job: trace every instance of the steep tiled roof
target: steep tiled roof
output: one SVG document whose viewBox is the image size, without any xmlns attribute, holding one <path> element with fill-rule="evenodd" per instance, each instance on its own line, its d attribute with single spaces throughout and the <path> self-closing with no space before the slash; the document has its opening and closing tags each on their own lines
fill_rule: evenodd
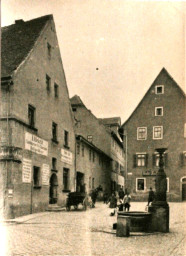
<svg viewBox="0 0 186 256">
<path fill-rule="evenodd" d="M 99 118 L 100 122 L 105 125 L 116 125 L 116 124 L 120 126 L 121 124 L 121 118 L 119 117 L 113 117 L 109 118 Z"/>
<path fill-rule="evenodd" d="M 75 95 L 70 99 L 71 105 L 78 105 L 85 106 L 81 99 L 78 95 Z"/>
<path fill-rule="evenodd" d="M 3 77 L 11 75 L 14 70 L 18 67 L 28 54 L 29 52 L 33 47 L 35 42 L 40 34 L 46 23 L 49 19 L 53 19 L 53 15 L 49 15 L 45 16 L 28 21 L 24 22 L 25 21 L 21 20 L 16 21 L 16 24 L 13 24 L 9 26 L 3 27 L 1 30 L 1 77 Z"/>
</svg>

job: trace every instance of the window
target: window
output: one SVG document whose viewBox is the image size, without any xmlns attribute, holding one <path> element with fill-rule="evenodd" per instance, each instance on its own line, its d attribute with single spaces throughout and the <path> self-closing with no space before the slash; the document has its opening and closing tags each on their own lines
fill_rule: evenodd
<svg viewBox="0 0 186 256">
<path fill-rule="evenodd" d="M 136 156 L 136 166 L 139 167 L 147 166 L 147 156 L 149 156 L 145 153 L 137 153 Z"/>
<path fill-rule="evenodd" d="M 35 126 L 35 108 L 33 106 L 29 105 L 28 106 L 28 121 L 30 126 L 33 127 Z"/>
<path fill-rule="evenodd" d="M 92 178 L 92 189 L 94 189 L 94 184 L 95 186 L 94 182 L 94 178 Z"/>
<path fill-rule="evenodd" d="M 92 135 L 88 135 L 87 138 L 88 141 L 91 142 L 93 141 L 93 136 Z"/>
<path fill-rule="evenodd" d="M 137 130 L 137 140 L 146 140 L 147 138 L 147 128 L 145 127 L 138 127 Z"/>
<path fill-rule="evenodd" d="M 155 94 L 164 94 L 164 85 L 156 85 L 155 88 Z"/>
<path fill-rule="evenodd" d="M 58 86 L 55 82 L 54 87 L 54 95 L 57 99 L 58 95 Z"/>
<path fill-rule="evenodd" d="M 155 116 L 163 116 L 163 107 L 155 107 Z"/>
<path fill-rule="evenodd" d="M 48 57 L 50 60 L 51 56 L 51 46 L 48 42 L 47 45 L 47 51 Z"/>
<path fill-rule="evenodd" d="M 163 139 L 163 126 L 154 126 L 153 129 L 153 139 Z"/>
<path fill-rule="evenodd" d="M 80 154 L 80 144 L 81 143 L 77 142 L 77 154 Z"/>
<path fill-rule="evenodd" d="M 153 156 L 153 166 L 158 167 L 159 167 L 159 154 L 158 153 L 154 153 Z M 163 157 L 164 167 L 167 167 L 168 163 L 168 154 L 166 153 L 162 155 L 164 156 Z"/>
<path fill-rule="evenodd" d="M 144 178 L 137 178 L 136 181 L 136 191 L 145 191 L 146 189 L 146 179 Z"/>
<path fill-rule="evenodd" d="M 34 187 L 40 187 L 40 167 L 38 167 L 34 166 L 33 169 L 33 183 Z"/>
<path fill-rule="evenodd" d="M 180 155 L 181 166 L 185 166 L 186 164 L 186 151 L 183 151 Z"/>
<path fill-rule="evenodd" d="M 46 86 L 47 92 L 50 92 L 51 83 L 51 79 L 47 74 L 46 77 Z"/>
<path fill-rule="evenodd" d="M 91 149 L 89 149 L 89 159 L 91 162 Z"/>
<path fill-rule="evenodd" d="M 57 159 L 56 158 L 52 158 L 52 169 L 55 170 L 57 169 Z"/>
<path fill-rule="evenodd" d="M 68 131 L 65 130 L 64 133 L 64 144 L 65 142 L 64 146 L 68 147 L 69 145 L 69 135 Z"/>
<path fill-rule="evenodd" d="M 77 111 L 77 108 L 76 107 L 72 107 L 72 111 L 75 112 Z"/>
<path fill-rule="evenodd" d="M 53 122 L 52 125 L 52 140 L 56 142 L 57 142 L 57 124 Z"/>
<path fill-rule="evenodd" d="M 84 144 L 82 142 L 82 155 L 84 158 Z"/>
<path fill-rule="evenodd" d="M 69 190 L 69 169 L 67 168 L 63 168 L 63 190 Z"/>
</svg>

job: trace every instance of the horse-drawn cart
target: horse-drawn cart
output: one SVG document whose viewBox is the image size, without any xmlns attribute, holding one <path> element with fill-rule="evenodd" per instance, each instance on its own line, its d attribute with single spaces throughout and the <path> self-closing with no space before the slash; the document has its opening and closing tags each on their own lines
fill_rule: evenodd
<svg viewBox="0 0 186 256">
<path fill-rule="evenodd" d="M 66 210 L 69 211 L 70 211 L 72 205 L 75 208 L 73 209 L 78 209 L 78 205 L 81 204 L 83 206 L 83 210 L 86 210 L 87 208 L 88 200 L 87 195 L 86 193 L 78 192 L 70 192 L 68 195 L 66 203 Z"/>
</svg>

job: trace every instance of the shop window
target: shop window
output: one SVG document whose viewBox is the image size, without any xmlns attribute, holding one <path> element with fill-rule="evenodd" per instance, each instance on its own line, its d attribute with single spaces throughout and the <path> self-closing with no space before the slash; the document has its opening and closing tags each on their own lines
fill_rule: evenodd
<svg viewBox="0 0 186 256">
<path fill-rule="evenodd" d="M 56 99 L 58 96 L 58 89 L 59 87 L 55 82 L 54 87 L 54 95 Z"/>
<path fill-rule="evenodd" d="M 50 92 L 51 86 L 51 79 L 47 74 L 46 77 L 46 86 L 47 92 Z"/>
<path fill-rule="evenodd" d="M 144 178 L 137 178 L 136 181 L 136 191 L 145 191 L 146 187 L 146 179 Z"/>
<path fill-rule="evenodd" d="M 148 154 L 144 153 L 137 153 L 135 154 L 134 155 L 134 167 L 143 167 L 148 165 Z"/>
<path fill-rule="evenodd" d="M 64 133 L 64 145 L 65 147 L 69 147 L 69 132 L 65 130 Z"/>
<path fill-rule="evenodd" d="M 163 116 L 163 107 L 155 107 L 155 116 Z"/>
<path fill-rule="evenodd" d="M 164 85 L 156 85 L 155 88 L 155 94 L 164 94 Z"/>
<path fill-rule="evenodd" d="M 154 126 L 153 129 L 153 137 L 154 141 L 156 139 L 163 139 L 163 126 Z"/>
<path fill-rule="evenodd" d="M 147 127 L 138 127 L 137 130 L 137 140 L 146 140 L 147 138 Z"/>
<path fill-rule="evenodd" d="M 28 118 L 29 126 L 34 127 L 35 125 L 35 108 L 33 106 L 29 105 L 28 106 Z"/>
<path fill-rule="evenodd" d="M 34 166 L 33 169 L 33 183 L 34 187 L 40 187 L 40 174 L 41 176 L 40 171 L 40 167 Z"/>
<path fill-rule="evenodd" d="M 63 168 L 63 190 L 69 190 L 69 169 L 67 168 Z"/>
<path fill-rule="evenodd" d="M 57 142 L 57 124 L 53 122 L 52 125 L 52 140 L 56 142 Z"/>
</svg>

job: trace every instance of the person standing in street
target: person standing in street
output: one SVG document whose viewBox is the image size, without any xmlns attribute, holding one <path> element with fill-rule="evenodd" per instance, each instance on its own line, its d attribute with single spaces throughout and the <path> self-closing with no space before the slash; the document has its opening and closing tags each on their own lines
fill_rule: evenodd
<svg viewBox="0 0 186 256">
<path fill-rule="evenodd" d="M 130 203 L 131 201 L 131 197 L 128 191 L 126 194 L 127 195 L 125 195 L 123 200 L 125 211 L 128 210 L 129 212 L 130 209 L 130 205 L 131 207 Z"/>
</svg>

